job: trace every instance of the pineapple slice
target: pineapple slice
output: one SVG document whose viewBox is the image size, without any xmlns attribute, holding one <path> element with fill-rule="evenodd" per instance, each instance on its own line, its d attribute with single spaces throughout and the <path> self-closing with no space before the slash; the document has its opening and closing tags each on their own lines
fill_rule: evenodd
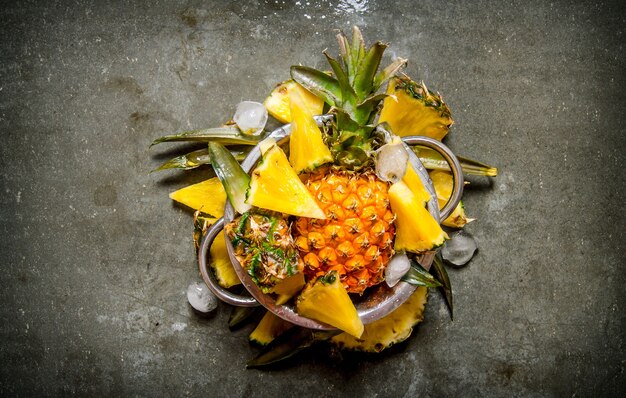
<svg viewBox="0 0 626 398">
<path fill-rule="evenodd" d="M 396 236 L 394 245 L 394 249 L 398 251 L 403 250 L 417 253 L 431 250 L 443 244 L 448 237 L 439 224 L 427 210 L 419 199 L 402 180 L 390 186 L 389 191 L 388 190 L 391 207 L 397 218 L 395 222 L 396 230 Z"/>
<path fill-rule="evenodd" d="M 226 194 L 224 189 L 218 178 L 214 177 L 205 181 L 185 187 L 174 192 L 170 193 L 169 197 L 173 200 L 193 209 L 202 211 L 202 213 L 209 214 L 216 219 L 223 216 L 224 209 L 226 198 Z"/>
<path fill-rule="evenodd" d="M 285 154 L 278 145 L 270 140 L 265 140 L 259 145 L 264 156 L 253 172 L 246 201 L 250 205 L 291 215 L 311 218 L 324 219 L 327 217 L 309 192 L 289 163 Z"/>
<path fill-rule="evenodd" d="M 322 134 L 313 117 L 312 113 L 307 107 L 307 105 L 300 92 L 306 90 L 300 89 L 298 90 L 292 90 L 289 95 L 292 120 L 290 144 L 290 151 L 289 160 L 296 173 L 312 170 L 326 163 L 333 161 L 333 157 L 330 151 L 323 141 Z"/>
<path fill-rule="evenodd" d="M 357 338 L 361 336 L 364 330 L 364 326 L 346 290 L 343 286 L 336 271 L 331 271 L 326 275 L 318 279 L 315 283 L 304 290 L 298 298 L 296 305 L 296 311 L 301 315 L 333 326 Z"/>
<path fill-rule="evenodd" d="M 290 97 L 291 93 L 296 92 L 300 93 L 304 103 L 313 116 L 322 114 L 324 104 L 323 100 L 319 98 L 292 80 L 290 79 L 277 85 L 263 103 L 269 114 L 278 120 L 283 123 L 290 123 L 292 120 L 290 105 Z"/>
<path fill-rule="evenodd" d="M 372 323 L 365 325 L 363 333 L 360 338 L 356 338 L 346 333 L 339 334 L 331 339 L 331 343 L 343 349 L 368 352 L 379 352 L 405 340 L 411 335 L 414 326 L 423 320 L 423 315 L 428 293 L 428 288 L 422 286 L 417 288 L 415 292 L 406 301 L 390 314 Z"/>
<path fill-rule="evenodd" d="M 210 247 L 211 263 L 210 265 L 217 279 L 219 285 L 225 288 L 229 288 L 233 286 L 241 284 L 241 282 L 238 277 L 227 252 L 225 238 L 223 234 L 219 234 L 215 239 Z"/>
<path fill-rule="evenodd" d="M 408 162 L 405 175 L 403 176 L 402 180 L 410 189 L 420 202 L 424 202 L 424 207 L 430 199 L 430 195 L 424 186 L 419 176 L 413 167 L 410 162 Z"/>
<path fill-rule="evenodd" d="M 440 140 L 447 134 L 450 127 L 453 123 L 450 110 L 439 95 L 430 92 L 423 83 L 415 83 L 407 77 L 395 77 L 390 80 L 387 91 L 388 96 L 384 101 L 380 115 L 379 122 L 387 122 L 394 134 L 401 136 L 420 135 Z"/>
<path fill-rule="evenodd" d="M 288 277 L 273 287 L 272 292 L 278 295 L 276 302 L 277 305 L 282 305 L 289 301 L 293 296 L 304 288 L 305 282 L 304 273 L 300 272 L 296 274 Z"/>
<path fill-rule="evenodd" d="M 257 326 L 249 336 L 249 341 L 258 345 L 265 346 L 272 342 L 275 338 L 295 326 L 295 325 L 279 317 L 268 311 L 261 320 Z"/>
<path fill-rule="evenodd" d="M 453 175 L 447 171 L 435 170 L 429 173 L 438 198 L 439 209 L 443 208 L 451 196 L 453 187 Z M 463 228 L 468 223 L 476 219 L 467 218 L 462 200 L 461 200 L 450 216 L 443 221 L 442 225 L 454 228 Z"/>
</svg>

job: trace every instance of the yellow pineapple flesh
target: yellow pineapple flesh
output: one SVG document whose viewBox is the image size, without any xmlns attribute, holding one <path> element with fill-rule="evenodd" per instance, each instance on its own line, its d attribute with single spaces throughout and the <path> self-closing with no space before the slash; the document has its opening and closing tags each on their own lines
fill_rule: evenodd
<svg viewBox="0 0 626 398">
<path fill-rule="evenodd" d="M 242 283 L 239 279 L 233 266 L 227 251 L 225 239 L 223 234 L 219 234 L 215 239 L 210 247 L 211 263 L 210 265 L 215 275 L 219 285 L 225 288 L 229 288 Z"/>
<path fill-rule="evenodd" d="M 219 179 L 215 177 L 195 184 L 185 187 L 173 192 L 169 195 L 171 199 L 195 210 L 199 210 L 205 214 L 209 214 L 216 219 L 223 216 L 224 209 L 226 198 L 226 193 Z"/>
<path fill-rule="evenodd" d="M 453 123 L 449 109 L 440 96 L 429 91 L 423 83 L 414 82 L 407 77 L 394 77 L 389 82 L 387 91 L 388 97 L 384 100 L 382 109 L 380 114 L 379 123 L 387 122 L 393 133 L 399 136 L 417 135 L 425 136 L 440 140 L 447 134 L 450 127 Z"/>
<path fill-rule="evenodd" d="M 451 173 L 443 170 L 432 170 L 429 174 L 437 195 L 439 208 L 442 209 L 451 197 L 453 188 L 453 177 Z M 465 212 L 464 204 L 461 200 L 454 210 L 442 223 L 442 225 L 453 228 L 463 228 L 468 223 L 475 220 L 471 218 L 468 218 Z"/>
<path fill-rule="evenodd" d="M 324 103 L 321 99 L 302 87 L 294 81 L 290 79 L 277 85 L 263 103 L 269 114 L 278 120 L 283 123 L 288 123 L 292 122 L 290 103 L 291 93 L 296 92 L 300 95 L 304 104 L 312 115 L 322 115 Z"/>
<path fill-rule="evenodd" d="M 429 288 L 423 287 L 418 287 L 414 293 L 401 305 L 395 310 L 381 319 L 365 325 L 363 333 L 359 339 L 346 333 L 339 334 L 331 339 L 332 343 L 342 349 L 355 351 L 374 352 L 379 352 L 405 340 L 410 336 L 415 325 L 422 321 Z"/>
<path fill-rule="evenodd" d="M 290 140 L 289 162 L 297 173 L 307 170 L 312 170 L 322 165 L 333 161 L 333 157 L 330 151 L 323 141 L 322 134 L 304 100 L 298 90 L 293 90 L 290 94 L 290 105 L 292 120 Z"/>
<path fill-rule="evenodd" d="M 263 346 L 265 346 L 272 342 L 278 336 L 295 326 L 295 325 L 279 317 L 268 311 L 265 314 L 259 323 L 249 336 L 250 342 Z"/>
<path fill-rule="evenodd" d="M 297 299 L 296 306 L 297 313 L 301 315 L 327 324 L 335 327 L 357 338 L 361 336 L 364 330 L 364 326 L 350 297 L 343 285 L 339 282 L 339 277 L 335 271 L 331 271 L 326 275 L 317 279 L 314 283 L 306 288 Z"/>
<path fill-rule="evenodd" d="M 391 207 L 396 215 L 396 238 L 394 244 L 395 249 L 418 253 L 431 250 L 443 244 L 448 237 L 439 224 L 432 216 L 424 206 L 424 205 L 402 180 L 393 184 L 389 189 L 389 198 Z"/>
<path fill-rule="evenodd" d="M 387 190 L 389 185 L 381 181 L 371 172 L 355 173 L 336 171 L 326 168 L 309 175 L 303 175 L 307 187 L 325 214 L 327 220 L 315 220 L 307 218 L 296 219 L 294 235 L 296 244 L 305 263 L 305 274 L 310 278 L 314 278 L 333 270 L 337 272 L 345 288 L 351 293 L 362 293 L 368 287 L 378 284 L 384 280 L 384 268 L 393 254 L 394 224 L 394 215 L 390 207 Z"/>
<path fill-rule="evenodd" d="M 252 173 L 250 185 L 247 195 L 246 203 L 261 208 L 291 215 L 323 219 L 325 216 L 323 211 L 318 205 L 289 163 L 285 154 L 277 144 L 265 141 L 262 146 L 263 157 L 259 164 Z"/>
</svg>

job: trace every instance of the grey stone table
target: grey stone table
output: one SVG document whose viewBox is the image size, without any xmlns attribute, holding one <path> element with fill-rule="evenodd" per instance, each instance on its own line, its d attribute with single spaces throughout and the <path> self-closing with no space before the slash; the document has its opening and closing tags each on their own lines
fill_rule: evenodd
<svg viewBox="0 0 626 398">
<path fill-rule="evenodd" d="M 619 396 L 624 387 L 625 223 L 623 200 L 625 193 L 625 10 L 622 2 L 477 1 L 459 3 L 361 0 L 228 2 L 227 1 L 51 1 L 5 2 L 0 10 L 0 321 L 0 395 L 175 396 L 587 396 Z M 218 125 L 229 118 L 239 100 L 263 100 L 275 83 L 287 78 L 291 63 L 324 67 L 323 48 L 335 53 L 334 29 L 349 30 L 354 23 L 362 27 L 366 39 L 390 42 L 390 53 L 410 59 L 407 73 L 441 92 L 453 111 L 455 125 L 446 141 L 457 153 L 499 166 L 500 173 L 494 180 L 474 179 L 465 197 L 468 214 L 479 219 L 468 227 L 481 249 L 468 267 L 450 271 L 456 301 L 454 322 L 438 294 L 431 294 L 425 319 L 411 339 L 380 356 L 328 356 L 326 352 L 312 352 L 271 371 L 245 370 L 245 362 L 257 352 L 247 343 L 248 328 L 231 334 L 226 325 L 229 308 L 223 304 L 208 318 L 197 317 L 186 303 L 185 288 L 198 277 L 193 251 L 190 212 L 172 204 L 167 193 L 210 176 L 210 171 L 148 173 L 161 162 L 189 146 L 173 145 L 147 149 L 153 139 L 165 133 Z"/>
</svg>

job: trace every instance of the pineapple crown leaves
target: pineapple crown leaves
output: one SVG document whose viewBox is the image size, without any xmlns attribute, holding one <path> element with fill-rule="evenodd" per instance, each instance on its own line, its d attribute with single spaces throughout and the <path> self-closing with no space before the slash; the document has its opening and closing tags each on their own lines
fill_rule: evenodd
<svg viewBox="0 0 626 398">
<path fill-rule="evenodd" d="M 397 58 L 388 66 L 378 73 L 381 60 L 387 45 L 380 42 L 375 43 L 367 50 L 360 29 L 355 26 L 353 30 L 351 43 L 343 32 L 337 35 L 340 51 L 340 60 L 336 60 L 324 50 L 324 54 L 333 71 L 334 77 L 323 72 L 306 66 L 291 66 L 291 77 L 314 94 L 323 99 L 337 116 L 337 124 L 340 129 L 356 132 L 360 135 L 367 135 L 374 127 L 367 125 L 373 121 L 373 114 L 381 101 L 385 98 L 386 94 L 376 94 L 381 86 L 398 72 L 407 63 L 405 59 Z"/>
</svg>

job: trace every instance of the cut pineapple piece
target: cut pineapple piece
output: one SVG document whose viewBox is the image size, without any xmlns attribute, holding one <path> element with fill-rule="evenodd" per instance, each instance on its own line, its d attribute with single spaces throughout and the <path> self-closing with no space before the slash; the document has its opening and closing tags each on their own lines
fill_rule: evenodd
<svg viewBox="0 0 626 398">
<path fill-rule="evenodd" d="M 319 98 L 304 88 L 294 81 L 290 79 L 277 85 L 264 102 L 264 104 L 269 114 L 278 120 L 283 123 L 290 123 L 292 120 L 290 105 L 290 94 L 295 91 L 301 94 L 303 102 L 312 115 L 318 115 L 322 114 L 324 104 L 323 100 Z"/>
<path fill-rule="evenodd" d="M 305 282 L 304 273 L 300 272 L 287 278 L 273 287 L 272 292 L 278 295 L 276 302 L 277 305 L 282 305 L 289 301 L 293 296 L 304 288 Z"/>
<path fill-rule="evenodd" d="M 422 286 L 417 288 L 415 292 L 406 301 L 390 314 L 372 323 L 365 325 L 363 333 L 360 338 L 356 338 L 346 333 L 339 334 L 331 339 L 331 343 L 343 349 L 355 351 L 374 352 L 379 352 L 405 340 L 411 335 L 414 326 L 423 320 L 423 315 L 428 293 L 428 288 Z"/>
<path fill-rule="evenodd" d="M 253 172 L 246 202 L 251 205 L 291 215 L 312 218 L 325 219 L 326 217 L 323 211 L 309 192 L 289 163 L 285 154 L 279 146 L 270 142 L 262 142 L 265 148 L 261 147 L 264 156 Z"/>
<path fill-rule="evenodd" d="M 229 288 L 236 285 L 241 284 L 241 282 L 238 277 L 227 252 L 225 238 L 223 234 L 218 234 L 210 247 L 211 263 L 210 265 L 217 279 L 219 285 L 225 288 Z"/>
<path fill-rule="evenodd" d="M 364 326 L 350 297 L 340 281 L 339 276 L 336 271 L 331 271 L 325 276 L 318 279 L 313 285 L 306 288 L 298 298 L 296 305 L 296 311 L 301 315 L 327 324 L 335 327 L 357 338 L 361 336 L 364 330 Z"/>
<path fill-rule="evenodd" d="M 431 179 L 437 195 L 439 208 L 442 209 L 450 198 L 453 188 L 453 177 L 450 172 L 438 170 L 434 170 L 429 173 Z M 467 218 L 463 203 L 461 200 L 452 213 L 443 221 L 442 225 L 454 228 L 463 228 L 468 223 L 475 220 L 471 218 Z"/>
<path fill-rule="evenodd" d="M 453 123 L 450 110 L 439 95 L 430 92 L 423 83 L 415 83 L 407 77 L 395 77 L 390 80 L 387 91 L 388 96 L 384 101 L 380 115 L 379 122 L 387 122 L 394 134 L 401 136 L 416 135 L 425 136 L 440 140 L 447 134 L 450 127 Z"/>
<path fill-rule="evenodd" d="M 424 186 L 419 176 L 413 167 L 410 162 L 408 162 L 405 175 L 402 180 L 410 189 L 417 198 L 418 201 L 423 202 L 425 206 L 430 199 L 430 195 Z"/>
<path fill-rule="evenodd" d="M 254 343 L 259 345 L 266 346 L 277 337 L 288 330 L 295 326 L 295 325 L 279 317 L 268 311 L 261 320 L 257 326 L 249 336 L 249 340 Z"/>
<path fill-rule="evenodd" d="M 333 161 L 333 157 L 330 151 L 323 141 L 322 134 L 314 119 L 312 114 L 300 93 L 301 90 L 292 90 L 289 95 L 292 120 L 291 133 L 289 146 L 290 150 L 289 160 L 296 173 L 313 170 L 322 165 Z"/>
<path fill-rule="evenodd" d="M 426 209 L 418 198 L 402 180 L 389 187 L 389 198 L 391 207 L 397 218 L 395 222 L 396 230 L 396 236 L 394 246 L 395 250 L 403 250 L 417 253 L 431 250 L 441 245 L 448 237 L 439 224 Z"/>
<path fill-rule="evenodd" d="M 196 210 L 201 210 L 204 214 L 209 214 L 217 219 L 223 216 L 224 209 L 226 198 L 226 194 L 222 185 L 217 177 L 215 177 L 202 182 L 188 186 L 171 193 L 169 197 L 177 202 Z"/>
</svg>

